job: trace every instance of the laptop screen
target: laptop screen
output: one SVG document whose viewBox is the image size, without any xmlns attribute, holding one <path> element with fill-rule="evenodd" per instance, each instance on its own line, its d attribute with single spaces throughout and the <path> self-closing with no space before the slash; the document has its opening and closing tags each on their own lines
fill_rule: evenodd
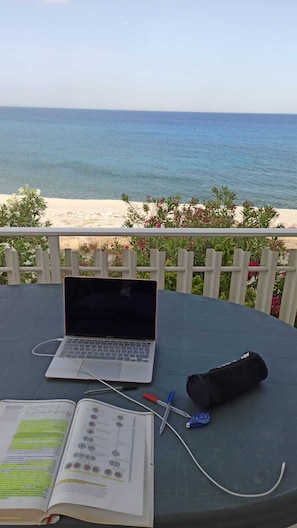
<svg viewBox="0 0 297 528">
<path fill-rule="evenodd" d="M 141 339 L 154 340 L 156 328 L 157 283 L 153 280 L 110 278 L 76 277 L 65 277 L 64 282 L 65 326 L 66 335 L 93 337 L 107 337 L 127 339 Z"/>
</svg>

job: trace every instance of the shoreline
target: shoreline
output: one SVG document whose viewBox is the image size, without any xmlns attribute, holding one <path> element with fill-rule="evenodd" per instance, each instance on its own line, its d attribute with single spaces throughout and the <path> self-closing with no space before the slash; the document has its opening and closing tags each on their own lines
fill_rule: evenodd
<svg viewBox="0 0 297 528">
<path fill-rule="evenodd" d="M 53 227 L 81 227 L 85 228 L 92 227 L 121 227 L 126 217 L 128 205 L 125 201 L 109 199 L 108 200 L 49 198 L 41 196 L 46 201 L 47 209 L 42 217 L 42 221 L 50 221 Z M 297 209 L 281 209 L 275 208 L 279 215 L 276 219 L 276 225 L 281 224 L 285 227 L 297 227 Z M 0 194 L 0 205 L 6 202 L 12 195 Z M 291 247 L 297 247 L 297 238 L 291 238 L 287 240 Z M 132 202 L 137 208 L 141 207 L 143 202 Z M 242 207 L 238 206 L 237 211 L 239 216 Z M 66 237 L 69 241 L 69 237 Z"/>
</svg>

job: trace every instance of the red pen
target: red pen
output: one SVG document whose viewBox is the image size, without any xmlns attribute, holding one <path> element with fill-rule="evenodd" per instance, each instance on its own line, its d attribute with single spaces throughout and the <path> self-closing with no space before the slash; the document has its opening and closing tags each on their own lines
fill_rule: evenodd
<svg viewBox="0 0 297 528">
<path fill-rule="evenodd" d="M 158 398 L 158 397 L 152 394 L 148 393 L 144 393 L 143 396 L 144 398 L 149 400 L 165 408 L 167 407 L 167 403 L 159 399 Z M 191 418 L 191 415 L 188 413 L 173 406 L 172 407 L 171 405 L 170 410 L 182 416 L 187 418 Z"/>
</svg>

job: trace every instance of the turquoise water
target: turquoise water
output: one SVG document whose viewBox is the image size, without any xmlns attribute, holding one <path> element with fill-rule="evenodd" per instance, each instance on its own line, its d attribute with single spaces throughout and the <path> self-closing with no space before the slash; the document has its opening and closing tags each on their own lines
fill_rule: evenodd
<svg viewBox="0 0 297 528">
<path fill-rule="evenodd" d="M 39 188 L 43 196 L 67 198 L 120 199 L 122 193 L 128 194 L 132 200 L 143 201 L 147 194 L 157 197 L 179 194 L 184 201 L 196 196 L 200 201 L 211 197 L 211 187 L 227 186 L 237 194 L 237 205 L 248 199 L 258 206 L 266 204 L 281 208 L 296 208 L 297 168 L 297 115 L 190 113 L 116 111 L 16 108 L 1 108 L 0 110 L 0 194 L 16 192 L 19 187 L 28 184 L 33 188 Z"/>
</svg>

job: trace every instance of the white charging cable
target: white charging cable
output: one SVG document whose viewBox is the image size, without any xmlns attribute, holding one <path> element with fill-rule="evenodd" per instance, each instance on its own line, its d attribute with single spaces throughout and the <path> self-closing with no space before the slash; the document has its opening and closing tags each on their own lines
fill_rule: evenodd
<svg viewBox="0 0 297 528">
<path fill-rule="evenodd" d="M 62 341 L 62 338 L 54 338 L 38 343 L 31 351 L 33 355 L 47 357 L 55 357 L 55 354 L 51 354 L 41 353 L 36 352 L 36 351 L 39 347 L 43 345 L 51 342 Z"/>
<path fill-rule="evenodd" d="M 268 490 L 263 492 L 252 494 L 246 494 L 233 491 L 223 486 L 209 475 L 194 456 L 188 445 L 176 429 L 172 427 L 170 423 L 166 422 L 167 427 L 172 431 L 187 451 L 195 465 L 208 480 L 222 491 L 230 495 L 242 498 L 257 498 L 264 497 L 274 492 L 281 482 L 283 478 L 286 466 L 286 462 L 282 462 L 279 476 L 275 484 Z M 87 374 L 113 391 L 122 397 L 123 397 L 137 405 L 151 412 L 162 421 L 163 418 L 161 415 L 146 405 L 137 400 L 134 399 L 123 392 L 118 390 L 107 382 L 98 378 L 96 375 L 83 365 L 83 367 Z M 37 356 L 54 357 L 59 357 L 54 354 L 47 354 L 37 353 L 36 350 L 41 346 L 47 343 L 55 341 L 61 341 L 63 338 L 55 338 L 40 343 L 32 349 L 32 354 Z M 78 363 L 77 359 L 71 358 L 67 358 L 74 361 Z"/>
</svg>

